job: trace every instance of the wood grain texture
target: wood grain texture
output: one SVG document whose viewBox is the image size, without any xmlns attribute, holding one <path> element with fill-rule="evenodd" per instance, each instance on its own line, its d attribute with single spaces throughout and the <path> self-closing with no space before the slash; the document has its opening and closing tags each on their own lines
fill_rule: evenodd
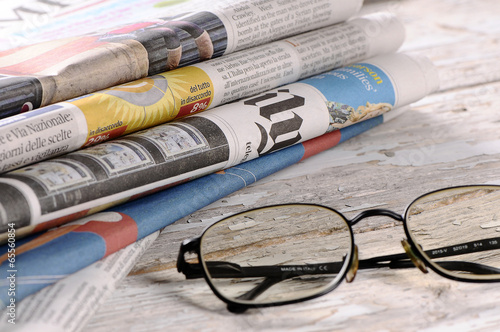
<svg viewBox="0 0 500 332">
<path fill-rule="evenodd" d="M 464 283 L 448 280 L 432 272 L 425 274 L 416 269 L 395 270 L 379 269 L 359 271 L 354 283 L 344 283 L 331 293 L 314 300 L 292 305 L 255 310 L 239 315 L 229 313 L 222 302 L 215 297 L 203 280 L 187 280 L 175 270 L 175 260 L 181 240 L 198 235 L 206 225 L 223 215 L 263 205 L 291 202 L 309 202 L 331 206 L 351 217 L 365 208 L 381 207 L 401 212 L 416 196 L 435 189 L 465 184 L 500 184 L 500 51 L 500 3 L 496 0 L 440 0 L 386 1 L 366 1 L 363 12 L 387 9 L 401 16 L 407 28 L 407 39 L 403 51 L 427 55 L 437 65 L 441 81 L 440 91 L 413 105 L 411 110 L 391 121 L 325 152 L 269 177 L 177 222 L 167 228 L 83 331 L 364 331 L 463 331 L 498 330 L 500 326 L 500 284 L 482 284 Z M 403 252 L 400 241 L 404 236 L 402 225 L 388 218 L 377 217 L 364 220 L 355 226 L 355 239 L 360 251 L 360 258 Z"/>
</svg>

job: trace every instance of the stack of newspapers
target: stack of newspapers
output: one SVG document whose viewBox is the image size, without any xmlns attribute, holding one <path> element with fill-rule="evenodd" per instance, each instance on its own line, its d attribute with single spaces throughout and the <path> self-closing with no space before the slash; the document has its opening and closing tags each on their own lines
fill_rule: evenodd
<svg viewBox="0 0 500 332">
<path fill-rule="evenodd" d="M 0 324 L 15 324 L 20 329 L 76 331 L 83 325 L 157 235 L 167 225 L 251 183 L 361 133 L 397 115 L 403 108 L 438 89 L 437 71 L 427 58 L 397 52 L 404 40 L 404 26 L 392 13 L 359 14 L 362 0 L 251 0 L 211 1 L 188 0 L 159 5 L 160 1 L 124 1 L 87 1 L 59 7 L 49 24 L 29 29 L 12 29 L 0 39 L 12 42 L 0 52 L 0 235 L 2 243 L 0 275 L 0 305 L 5 313 Z M 85 20 L 106 13 L 108 18 L 117 12 L 116 26 L 92 25 Z M 142 7 L 133 16 L 126 9 Z"/>
</svg>

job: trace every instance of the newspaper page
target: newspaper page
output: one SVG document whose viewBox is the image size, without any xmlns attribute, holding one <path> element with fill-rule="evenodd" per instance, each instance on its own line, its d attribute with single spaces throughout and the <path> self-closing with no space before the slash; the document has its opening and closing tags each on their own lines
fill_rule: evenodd
<svg viewBox="0 0 500 332">
<path fill-rule="evenodd" d="M 316 76 L 255 96 L 133 134 L 7 173 L 0 177 L 0 219 L 1 232 L 5 232 L 12 223 L 16 229 L 29 226 L 28 230 L 34 231 L 55 226 L 133 198 L 247 161 L 280 149 L 381 114 L 395 107 L 404 106 L 425 96 L 436 89 L 437 74 L 432 64 L 427 58 L 395 53 L 377 57 Z"/>
<path fill-rule="evenodd" d="M 130 271 L 137 261 L 158 236 L 159 230 L 138 241 L 75 273 L 65 277 L 48 287 L 16 304 L 15 302 L 10 303 L 4 308 L 0 325 L 0 330 L 15 332 L 74 332 L 83 328 L 100 306 L 113 292 L 118 284 Z"/>
<path fill-rule="evenodd" d="M 388 13 L 376 13 L 264 45 L 231 54 L 195 65 L 182 68 L 138 80 L 78 98 L 72 101 L 58 103 L 25 113 L 0 120 L 0 173 L 92 145 L 178 118 L 192 114 L 249 96 L 320 73 L 381 54 L 395 52 L 404 41 L 404 27 L 398 18 Z"/>
<path fill-rule="evenodd" d="M 8 245 L 0 247 L 0 295 L 0 307 L 8 306 L 15 294 L 15 304 L 26 305 L 22 302 L 29 295 L 59 280 L 64 276 L 74 273 L 94 262 L 142 238 L 147 236 L 184 217 L 228 195 L 265 177 L 358 135 L 401 114 L 405 109 L 395 110 L 292 146 L 224 170 L 156 193 L 80 219 L 45 232 L 33 235 L 30 240 L 16 239 L 14 267 L 7 259 Z M 12 285 L 8 279 L 13 274 L 15 278 Z M 33 307 L 32 300 L 28 299 L 27 307 Z M 86 279 L 89 284 L 93 283 L 91 279 Z M 15 307 L 14 312 L 21 312 Z M 15 272 L 8 271 L 15 268 Z"/>
<path fill-rule="evenodd" d="M 212 9 L 203 10 L 206 4 L 199 9 L 193 5 L 191 12 L 152 20 L 135 22 L 103 32 L 49 41 L 0 52 L 0 117 L 5 117 L 69 99 L 116 85 L 209 59 L 228 53 L 343 21 L 354 15 L 361 8 L 362 0 L 286 0 L 242 0 L 224 1 L 220 0 L 210 4 Z"/>
</svg>

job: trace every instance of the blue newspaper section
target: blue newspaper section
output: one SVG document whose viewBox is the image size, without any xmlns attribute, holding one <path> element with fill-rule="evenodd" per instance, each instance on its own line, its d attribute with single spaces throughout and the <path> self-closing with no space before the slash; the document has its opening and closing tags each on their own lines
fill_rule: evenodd
<svg viewBox="0 0 500 332">
<path fill-rule="evenodd" d="M 394 105 L 395 101 L 395 93 L 393 83 L 383 70 L 374 65 L 367 63 L 357 63 L 303 80 L 301 82 L 309 84 L 321 91 L 328 101 L 340 103 L 349 105 L 354 108 L 365 105 L 359 102 L 365 100 L 370 100 L 370 104 L 387 103 Z M 342 90 L 340 95 L 338 90 Z"/>
<path fill-rule="evenodd" d="M 383 70 L 374 65 L 367 63 L 357 63 L 332 71 L 320 74 L 300 82 L 314 86 L 324 95 L 328 102 L 326 102 L 330 117 L 330 125 L 328 131 L 336 130 L 341 126 L 347 126 L 391 110 L 395 103 L 396 97 L 394 86 L 392 81 Z"/>
</svg>

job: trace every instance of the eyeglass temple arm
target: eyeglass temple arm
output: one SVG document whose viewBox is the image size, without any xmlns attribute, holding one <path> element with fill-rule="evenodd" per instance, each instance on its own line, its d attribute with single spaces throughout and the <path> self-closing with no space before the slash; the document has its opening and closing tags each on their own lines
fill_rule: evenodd
<svg viewBox="0 0 500 332">
<path fill-rule="evenodd" d="M 210 276 L 216 278 L 255 278 L 264 277 L 276 279 L 279 281 L 299 276 L 321 274 L 330 274 L 339 273 L 344 263 L 340 262 L 332 263 L 310 264 L 298 265 L 281 265 L 259 266 L 241 266 L 235 263 L 220 261 L 209 261 L 205 263 L 210 272 Z M 178 271 L 185 274 L 187 279 L 190 279 L 203 277 L 199 263 L 185 263 L 185 265 Z"/>
<path fill-rule="evenodd" d="M 177 271 L 184 274 L 187 279 L 195 279 L 204 277 L 203 270 L 200 263 L 188 263 L 185 259 L 185 253 L 194 253 L 199 247 L 200 238 L 194 238 L 192 239 L 184 240 L 181 245 L 177 261 Z M 219 262 L 207 262 L 213 277 L 228 277 L 226 278 L 236 277 L 267 276 L 269 271 L 265 271 L 264 269 L 258 267 L 258 272 L 253 271 L 253 273 L 245 273 L 245 270 L 237 264 L 229 262 L 217 261 Z"/>
<path fill-rule="evenodd" d="M 478 240 L 461 244 L 457 244 L 452 246 L 443 247 L 425 251 L 426 254 L 430 259 L 454 256 L 464 254 L 500 249 L 500 237 Z M 396 254 L 376 257 L 359 261 L 359 269 L 365 269 L 385 267 L 394 268 L 411 268 L 415 266 L 406 254 Z M 477 274 L 500 274 L 500 269 L 492 267 L 482 264 L 463 261 L 450 261 L 446 262 L 435 262 L 448 270 L 465 271 Z"/>
<path fill-rule="evenodd" d="M 496 237 L 494 238 L 490 238 L 463 243 L 445 247 L 437 248 L 424 251 L 430 258 L 437 258 L 454 256 L 462 254 L 466 254 L 491 250 L 500 249 L 500 237 Z"/>
<path fill-rule="evenodd" d="M 448 257 L 492 250 L 499 249 L 500 247 L 500 237 L 494 237 L 496 238 L 491 238 L 473 241 L 435 249 L 427 250 L 425 251 L 426 255 L 433 259 L 435 258 Z M 435 262 L 445 269 L 459 271 L 464 271 L 476 274 L 500 274 L 500 269 L 483 264 L 464 261 L 444 261 L 440 262 Z"/>
<path fill-rule="evenodd" d="M 296 266 L 267 266 L 241 267 L 237 264 L 226 262 L 210 262 L 212 272 L 219 277 L 268 277 L 282 275 L 286 273 L 290 276 L 304 274 L 314 274 L 335 273 L 339 272 L 343 263 L 339 262 L 335 263 L 315 264 Z M 492 250 L 500 248 L 500 237 L 479 240 L 460 244 L 425 251 L 428 257 L 432 259 L 476 252 Z M 359 260 L 359 269 L 365 269 L 387 267 L 394 269 L 399 268 L 413 268 L 414 264 L 406 254 L 402 253 L 400 254 L 386 255 L 363 260 Z M 177 270 L 186 275 L 186 279 L 198 278 L 203 277 L 202 266 L 198 263 L 187 263 L 184 256 L 186 252 L 195 252 L 199 245 L 200 238 L 194 238 L 196 239 L 186 240 L 182 243 L 177 263 Z M 478 274 L 493 274 L 500 273 L 500 269 L 477 263 L 458 261 L 452 262 L 436 262 L 443 267 L 450 270 L 465 271 Z M 309 271 L 304 270 L 305 266 Z"/>
<path fill-rule="evenodd" d="M 378 257 L 359 261 L 359 269 L 368 269 L 386 267 L 393 269 L 408 268 L 412 268 L 416 267 L 406 254 L 401 254 L 397 255 L 394 255 Z M 435 262 L 443 268 L 448 270 L 469 272 L 476 274 L 500 274 L 500 269 L 486 265 L 477 263 L 461 261 L 444 261 L 440 262 Z"/>
<path fill-rule="evenodd" d="M 307 274 L 319 274 L 338 273 L 344 264 L 344 262 L 337 262 L 316 264 L 294 265 L 247 266 L 243 267 L 235 263 L 220 261 L 210 261 L 206 263 L 212 277 L 223 278 L 228 278 L 237 277 L 241 278 L 248 277 L 278 277 L 284 280 L 285 279 Z M 185 254 L 189 252 L 194 253 L 199 247 L 200 238 L 193 238 L 182 242 L 177 261 L 177 270 L 185 275 L 187 279 L 200 278 L 204 276 L 202 267 L 200 263 L 188 263 L 185 259 Z"/>
<path fill-rule="evenodd" d="M 387 267 L 390 268 L 414 268 L 415 266 L 406 253 L 402 253 L 400 254 L 395 254 L 391 255 L 379 256 L 367 259 L 363 259 L 359 260 L 359 269 L 367 269 Z"/>
</svg>

